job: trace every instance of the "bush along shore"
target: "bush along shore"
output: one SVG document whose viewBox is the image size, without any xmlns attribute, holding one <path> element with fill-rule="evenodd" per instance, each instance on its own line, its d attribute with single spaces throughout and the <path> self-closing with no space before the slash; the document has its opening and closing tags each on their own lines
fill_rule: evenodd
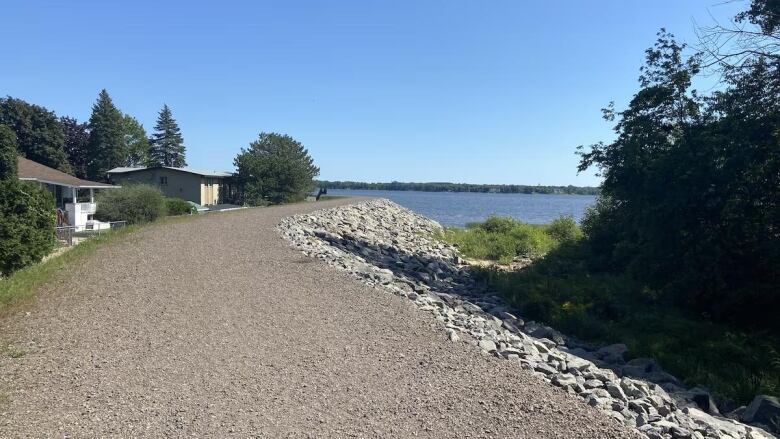
<svg viewBox="0 0 780 439">
<path fill-rule="evenodd" d="M 515 362 L 544 380 L 582 398 L 584 402 L 604 412 L 619 422 L 635 428 L 648 438 L 773 438 L 767 430 L 773 427 L 760 422 L 772 414 L 772 399 L 753 401 L 741 418 L 752 420 L 752 425 L 716 415 L 708 395 L 695 392 L 670 393 L 664 388 L 681 389 L 678 381 L 666 373 L 652 360 L 629 361 L 622 366 L 625 345 L 612 345 L 595 348 L 546 326 L 524 319 L 509 308 L 500 295 L 475 278 L 454 247 L 435 239 L 444 231 L 438 223 L 418 215 L 387 200 L 373 200 L 366 202 L 285 218 L 279 225 L 279 232 L 304 253 L 348 272 L 368 284 L 411 300 L 422 310 L 432 313 L 452 342 L 468 342 L 483 352 Z"/>
</svg>

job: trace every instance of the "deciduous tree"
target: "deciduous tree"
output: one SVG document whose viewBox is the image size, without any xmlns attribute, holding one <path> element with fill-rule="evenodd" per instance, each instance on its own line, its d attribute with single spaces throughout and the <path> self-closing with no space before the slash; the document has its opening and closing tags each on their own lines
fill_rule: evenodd
<svg viewBox="0 0 780 439">
<path fill-rule="evenodd" d="M 74 118 L 65 116 L 60 118 L 60 122 L 62 125 L 65 138 L 64 148 L 74 174 L 80 178 L 87 178 L 87 168 L 89 160 L 88 152 L 89 132 L 87 123 L 80 123 Z"/>
<path fill-rule="evenodd" d="M 132 116 L 125 114 L 123 120 L 124 160 L 124 166 L 132 167 L 145 166 L 149 160 L 148 156 L 149 152 L 149 141 L 145 130 L 142 125 Z"/>
<path fill-rule="evenodd" d="M 29 159 L 47 166 L 66 172 L 72 172 L 64 149 L 64 135 L 62 126 L 54 113 L 41 106 L 30 104 L 22 100 L 10 97 L 0 98 L 0 123 L 8 126 L 15 132 L 19 153 Z"/>
</svg>

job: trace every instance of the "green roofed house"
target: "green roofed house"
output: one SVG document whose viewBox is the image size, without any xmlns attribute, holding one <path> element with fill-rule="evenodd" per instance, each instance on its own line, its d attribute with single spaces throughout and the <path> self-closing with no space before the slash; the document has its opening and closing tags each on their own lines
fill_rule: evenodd
<svg viewBox="0 0 780 439">
<path fill-rule="evenodd" d="M 168 197 L 179 198 L 204 206 L 209 206 L 234 203 L 238 192 L 233 173 L 227 172 L 198 170 L 187 167 L 182 168 L 159 166 L 153 167 L 120 167 L 112 169 L 107 172 L 109 180 L 113 183 L 125 185 L 136 184 L 144 184 L 156 186 Z"/>
</svg>

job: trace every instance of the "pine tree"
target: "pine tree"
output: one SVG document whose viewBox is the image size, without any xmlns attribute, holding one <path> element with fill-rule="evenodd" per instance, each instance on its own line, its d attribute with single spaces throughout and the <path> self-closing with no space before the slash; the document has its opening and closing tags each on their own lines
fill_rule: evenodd
<svg viewBox="0 0 780 439">
<path fill-rule="evenodd" d="M 151 139 L 149 153 L 149 166 L 158 166 L 181 167 L 186 166 L 184 141 L 177 123 L 173 117 L 170 108 L 165 104 L 159 114 L 153 137 Z"/>
<path fill-rule="evenodd" d="M 238 178 L 243 187 L 244 200 L 247 204 L 254 205 L 275 204 L 303 200 L 314 185 L 313 179 L 319 174 L 319 168 L 314 165 L 313 160 L 308 151 L 302 144 L 289 136 L 275 133 L 261 133 L 258 139 L 250 144 L 248 149 L 242 149 L 240 154 L 235 158 L 234 163 L 238 171 Z"/>
<path fill-rule="evenodd" d="M 97 101 L 93 106 L 89 123 L 90 133 L 87 151 L 88 155 L 87 175 L 89 179 L 100 180 L 105 180 L 107 170 L 124 165 L 124 131 L 122 114 L 114 105 L 107 92 L 104 88 L 100 93 Z"/>
</svg>

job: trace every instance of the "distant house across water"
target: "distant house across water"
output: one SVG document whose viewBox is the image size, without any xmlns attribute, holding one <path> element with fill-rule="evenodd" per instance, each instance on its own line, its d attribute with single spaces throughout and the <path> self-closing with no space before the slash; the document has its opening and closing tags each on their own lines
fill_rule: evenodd
<svg viewBox="0 0 780 439">
<path fill-rule="evenodd" d="M 107 172 L 109 180 L 113 183 L 125 185 L 136 184 L 144 184 L 156 186 L 168 197 L 179 198 L 204 206 L 234 203 L 238 193 L 238 186 L 235 182 L 234 174 L 229 172 L 196 170 L 188 167 L 180 168 L 160 166 L 156 167 L 120 167 L 112 169 Z"/>
</svg>

